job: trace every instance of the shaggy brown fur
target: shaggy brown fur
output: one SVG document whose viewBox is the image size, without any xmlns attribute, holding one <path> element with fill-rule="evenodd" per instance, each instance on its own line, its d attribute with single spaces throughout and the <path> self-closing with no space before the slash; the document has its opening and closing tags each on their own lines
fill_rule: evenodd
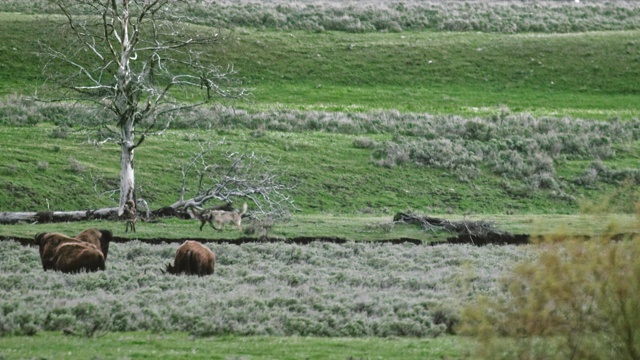
<svg viewBox="0 0 640 360">
<path fill-rule="evenodd" d="M 45 270 L 55 269 L 55 266 L 57 250 L 62 244 L 73 243 L 89 244 L 95 247 L 101 252 L 105 260 L 108 252 L 109 244 L 112 239 L 112 235 L 111 231 L 107 230 L 87 229 L 74 238 L 68 236 L 60 233 L 38 233 L 35 237 L 34 243 L 39 246 L 39 251 L 43 268 Z"/>
<path fill-rule="evenodd" d="M 213 274 L 215 266 L 215 255 L 210 249 L 197 241 L 187 240 L 177 249 L 175 256 L 174 265 L 167 265 L 166 272 L 173 274 L 180 274 L 184 273 L 188 275 L 196 275 L 201 276 Z"/>
<path fill-rule="evenodd" d="M 102 252 L 94 245 L 86 242 L 70 242 L 59 245 L 56 249 L 53 261 L 54 265 L 54 269 L 66 273 L 75 273 L 83 271 L 92 272 L 100 270 L 105 270 L 105 259 Z"/>
<path fill-rule="evenodd" d="M 242 231 L 242 227 L 241 223 L 242 217 L 247 211 L 247 203 L 244 203 L 241 212 L 235 211 L 213 210 L 209 209 L 204 211 L 200 214 L 199 218 L 201 222 L 200 228 L 201 232 L 203 227 L 208 221 L 212 228 L 221 231 L 225 223 L 229 222 L 234 223 L 239 230 Z"/>
<path fill-rule="evenodd" d="M 113 238 L 111 230 L 102 230 L 91 228 L 83 231 L 76 236 L 76 239 L 92 244 L 99 248 L 102 252 L 106 261 L 108 255 L 109 245 Z"/>
<path fill-rule="evenodd" d="M 78 243 L 82 241 L 75 238 L 72 238 L 60 233 L 38 233 L 35 237 L 35 244 L 39 246 L 39 251 L 43 268 L 46 272 L 46 270 L 54 269 L 55 262 L 54 261 L 56 250 L 60 245 L 67 243 Z"/>
</svg>

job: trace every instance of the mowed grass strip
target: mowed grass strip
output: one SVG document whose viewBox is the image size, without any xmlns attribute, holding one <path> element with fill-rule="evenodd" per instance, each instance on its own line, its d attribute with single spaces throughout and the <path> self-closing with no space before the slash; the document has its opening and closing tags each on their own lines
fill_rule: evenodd
<svg viewBox="0 0 640 360">
<path fill-rule="evenodd" d="M 329 214 L 305 214 L 295 216 L 289 221 L 275 224 L 265 235 L 273 239 L 317 238 L 356 241 L 379 241 L 405 239 L 411 239 L 426 243 L 443 241 L 456 235 L 436 227 L 425 229 L 420 226 L 393 222 L 393 216 Z M 637 216 L 630 214 L 595 214 L 561 215 L 528 214 L 516 215 L 492 214 L 461 215 L 451 214 L 426 214 L 430 216 L 453 221 L 485 222 L 494 225 L 497 230 L 518 234 L 530 234 L 535 241 L 536 236 L 586 236 L 596 239 L 610 235 L 636 232 L 640 227 Z M 0 227 L 0 236 L 7 238 L 33 239 L 38 232 L 60 232 L 71 235 L 76 234 L 88 228 L 110 229 L 115 236 L 132 240 L 150 241 L 157 239 L 157 241 L 188 239 L 198 239 L 205 242 L 238 241 L 242 238 L 252 237 L 259 241 L 259 233 L 248 234 L 238 231 L 234 226 L 227 226 L 221 231 L 212 230 L 207 224 L 200 232 L 198 220 L 162 219 L 153 223 L 138 222 L 136 233 L 125 233 L 125 223 L 113 221 L 89 221 L 49 224 L 19 224 Z M 253 227 L 251 220 L 246 219 L 243 223 L 245 228 Z"/>
<path fill-rule="evenodd" d="M 444 336 L 432 339 L 404 338 L 383 339 L 377 338 L 329 338 L 307 337 L 247 337 L 225 336 L 210 338 L 193 338 L 183 333 L 156 334 L 146 332 L 112 333 L 96 338 L 87 338 L 72 336 L 65 336 L 58 332 L 43 332 L 31 337 L 3 337 L 0 343 L 0 355 L 5 359 L 43 358 L 50 359 L 87 359 L 92 358 L 111 359 L 248 359 L 354 359 L 374 358 L 379 359 L 418 359 L 422 360 L 452 358 L 461 358 L 468 355 L 475 342 L 470 339 L 458 336 Z"/>
</svg>

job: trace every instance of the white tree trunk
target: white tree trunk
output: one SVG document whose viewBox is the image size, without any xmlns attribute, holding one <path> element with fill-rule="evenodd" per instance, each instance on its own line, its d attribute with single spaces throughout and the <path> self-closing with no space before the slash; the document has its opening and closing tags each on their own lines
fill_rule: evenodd
<svg viewBox="0 0 640 360">
<path fill-rule="evenodd" d="M 134 151 L 135 147 L 134 140 L 134 129 L 132 121 L 128 121 L 122 126 L 121 133 L 122 138 L 121 145 L 121 156 L 120 179 L 120 195 L 118 215 L 120 216 L 123 214 L 125 203 L 129 200 L 133 200 L 135 203 L 135 184 L 134 161 Z"/>
</svg>

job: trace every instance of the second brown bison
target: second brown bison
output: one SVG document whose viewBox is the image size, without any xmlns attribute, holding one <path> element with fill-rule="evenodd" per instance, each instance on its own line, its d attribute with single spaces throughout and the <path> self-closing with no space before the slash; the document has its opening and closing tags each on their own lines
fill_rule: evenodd
<svg viewBox="0 0 640 360">
<path fill-rule="evenodd" d="M 109 245 L 112 240 L 113 236 L 111 231 L 107 230 L 99 230 L 94 228 L 90 228 L 79 233 L 76 237 L 79 240 L 93 244 L 101 250 L 104 256 L 105 261 L 108 255 Z"/>
<path fill-rule="evenodd" d="M 89 271 L 104 270 L 106 257 L 108 253 L 109 244 L 112 239 L 112 233 L 107 230 L 87 229 L 74 238 L 68 236 L 60 233 L 40 233 L 35 236 L 35 242 L 39 247 L 39 251 L 43 268 L 45 271 L 51 269 L 66 272 L 76 272 L 82 269 Z"/>
<path fill-rule="evenodd" d="M 182 274 L 203 276 L 213 274 L 215 265 L 215 255 L 210 249 L 197 241 L 187 240 L 177 249 L 175 256 L 174 264 L 167 265 L 166 272 L 173 274 Z"/>
<path fill-rule="evenodd" d="M 103 254 L 97 247 L 92 244 L 83 242 L 71 242 L 59 245 L 56 251 L 53 259 L 54 269 L 66 273 L 75 273 L 83 271 L 92 272 L 100 270 L 105 270 L 105 259 Z"/>
</svg>

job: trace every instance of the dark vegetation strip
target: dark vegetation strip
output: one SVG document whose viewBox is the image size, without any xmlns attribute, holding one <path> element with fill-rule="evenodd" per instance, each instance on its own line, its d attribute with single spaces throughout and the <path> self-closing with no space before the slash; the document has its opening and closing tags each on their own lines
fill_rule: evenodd
<svg viewBox="0 0 640 360">
<path fill-rule="evenodd" d="M 467 244 L 482 246 L 490 244 L 503 245 L 515 245 L 528 244 L 530 236 L 526 234 L 512 234 L 497 229 L 493 224 L 483 221 L 462 221 L 454 222 L 443 219 L 402 213 L 394 215 L 394 222 L 399 222 L 421 226 L 426 230 L 438 227 L 458 235 L 447 238 L 446 242 L 435 242 L 430 245 L 436 245 L 445 243 L 454 244 Z M 203 243 L 233 244 L 240 245 L 250 243 L 277 243 L 281 242 L 290 244 L 305 245 L 315 242 L 342 244 L 353 241 L 345 238 L 334 236 L 305 236 L 284 238 L 280 237 L 245 237 L 226 239 L 188 238 Z M 424 244 L 422 240 L 404 237 L 399 238 L 368 241 L 364 239 L 360 242 L 384 244 L 401 244 L 410 243 L 416 245 Z M 187 238 L 166 238 L 152 238 L 136 239 L 142 242 L 150 244 L 169 243 L 183 243 Z M 25 238 L 0 236 L 0 240 L 15 240 L 24 245 L 33 245 L 33 239 Z M 118 243 L 125 243 L 133 240 L 129 238 L 115 236 L 112 241 Z"/>
<path fill-rule="evenodd" d="M 301 245 L 307 245 L 313 242 L 319 242 L 337 244 L 344 244 L 353 241 L 345 238 L 329 236 L 304 236 L 300 237 L 292 237 L 283 239 L 279 237 L 265 237 L 261 238 L 247 237 L 220 239 L 198 238 L 193 237 L 187 238 L 140 238 L 134 239 L 140 242 L 148 244 L 158 244 L 162 243 L 173 244 L 180 244 L 187 240 L 194 240 L 202 243 L 219 244 L 232 244 L 239 245 L 253 243 L 283 243 Z M 409 243 L 417 245 L 423 244 L 422 239 L 402 238 L 375 240 L 368 241 L 364 240 L 357 242 L 384 244 L 402 244 Z M 34 239 L 30 238 L 10 236 L 0 236 L 0 241 L 15 241 L 20 243 L 24 246 L 32 246 L 34 243 Z M 124 237 L 114 236 L 111 242 L 120 243 L 127 243 L 135 240 L 133 239 Z"/>
<path fill-rule="evenodd" d="M 482 221 L 450 221 L 445 219 L 402 213 L 398 213 L 393 217 L 394 222 L 398 222 L 421 226 L 425 231 L 434 228 L 440 228 L 459 235 L 447 238 L 446 243 L 455 244 L 470 244 L 480 246 L 491 244 L 502 245 L 513 245 L 528 244 L 530 236 L 525 234 L 512 234 L 497 229 L 493 223 Z M 194 240 L 204 243 L 216 243 L 235 244 L 239 245 L 249 243 L 272 243 L 281 242 L 300 245 L 307 245 L 313 242 L 319 242 L 339 244 L 344 244 L 352 240 L 335 236 L 307 236 L 283 238 L 279 237 L 245 237 L 230 239 L 184 238 L 152 238 L 136 239 L 142 242 L 151 244 L 168 243 L 181 243 L 187 240 Z M 367 242 L 387 244 L 400 244 L 411 243 L 415 245 L 420 245 L 424 243 L 422 240 L 404 237 L 399 238 L 367 241 L 361 240 Z M 0 236 L 0 240 L 15 240 L 24 245 L 33 245 L 33 238 L 24 238 Z M 129 237 L 116 237 L 111 240 L 117 243 L 125 243 L 133 240 Z M 436 242 L 431 245 L 436 245 L 444 242 Z M 50 217 L 42 220 L 51 220 Z"/>
</svg>

